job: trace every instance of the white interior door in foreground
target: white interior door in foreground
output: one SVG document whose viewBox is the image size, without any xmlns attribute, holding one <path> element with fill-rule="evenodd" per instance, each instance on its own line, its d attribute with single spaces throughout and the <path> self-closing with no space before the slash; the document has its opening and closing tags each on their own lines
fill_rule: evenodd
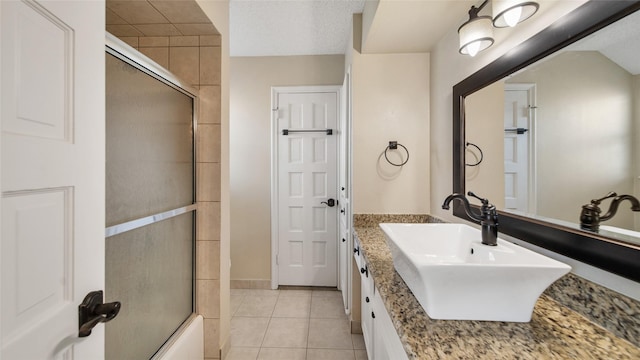
<svg viewBox="0 0 640 360">
<path fill-rule="evenodd" d="M 105 97 L 104 86 L 104 1 L 47 1 L 43 2 L 8 0 L 0 2 L 1 60 L 1 209 L 2 213 L 1 232 L 1 356 L 2 360 L 25 359 L 104 359 L 104 325 L 97 326 L 90 337 L 79 338 L 79 305 L 90 291 L 104 289 L 104 139 Z"/>
<path fill-rule="evenodd" d="M 280 285 L 321 286 L 337 286 L 337 253 L 338 249 L 337 228 L 337 207 L 335 200 L 337 196 L 337 140 L 338 90 L 334 92 L 318 92 L 278 93 L 277 98 L 278 117 L 277 121 L 278 163 L 278 221 L 278 277 Z"/>
</svg>

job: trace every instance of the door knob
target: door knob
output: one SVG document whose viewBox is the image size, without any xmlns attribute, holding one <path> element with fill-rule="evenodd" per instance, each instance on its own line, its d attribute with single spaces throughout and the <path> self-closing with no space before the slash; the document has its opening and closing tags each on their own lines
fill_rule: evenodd
<svg viewBox="0 0 640 360">
<path fill-rule="evenodd" d="M 79 306 L 79 337 L 85 337 L 89 336 L 96 325 L 102 322 L 108 322 L 117 316 L 120 310 L 121 306 L 120 302 L 103 303 L 103 290 L 90 292 Z"/>
<path fill-rule="evenodd" d="M 325 201 L 321 202 L 321 204 L 325 204 L 330 207 L 334 207 L 336 203 L 335 199 L 332 199 L 332 198 Z"/>
</svg>

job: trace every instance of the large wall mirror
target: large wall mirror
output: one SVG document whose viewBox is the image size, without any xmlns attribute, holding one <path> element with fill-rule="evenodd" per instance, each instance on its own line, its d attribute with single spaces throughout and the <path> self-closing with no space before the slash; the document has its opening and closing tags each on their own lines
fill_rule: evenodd
<svg viewBox="0 0 640 360">
<path fill-rule="evenodd" d="M 454 86 L 454 192 L 463 193 L 470 190 L 494 203 L 499 211 L 499 231 L 550 250 L 640 282 L 640 211 L 632 211 L 630 200 L 621 201 L 614 217 L 601 222 L 599 230 L 582 230 L 579 220 L 582 206 L 611 192 L 640 199 L 640 59 L 640 1 L 590 1 L 476 73 Z M 469 220 L 460 204 L 455 204 L 454 215 Z M 601 201 L 602 216 L 609 210 L 611 199 Z"/>
</svg>

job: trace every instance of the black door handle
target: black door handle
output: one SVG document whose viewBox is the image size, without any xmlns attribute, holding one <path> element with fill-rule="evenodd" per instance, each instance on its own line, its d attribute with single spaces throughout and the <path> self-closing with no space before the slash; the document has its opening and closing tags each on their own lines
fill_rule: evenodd
<svg viewBox="0 0 640 360">
<path fill-rule="evenodd" d="M 325 204 L 330 207 L 334 207 L 336 203 L 335 199 L 332 199 L 332 198 L 325 201 L 321 202 L 321 204 Z"/>
<path fill-rule="evenodd" d="M 121 306 L 120 302 L 103 303 L 103 290 L 90 292 L 79 306 L 79 337 L 85 337 L 89 336 L 96 325 L 102 322 L 108 322 L 117 316 L 120 310 Z"/>
</svg>

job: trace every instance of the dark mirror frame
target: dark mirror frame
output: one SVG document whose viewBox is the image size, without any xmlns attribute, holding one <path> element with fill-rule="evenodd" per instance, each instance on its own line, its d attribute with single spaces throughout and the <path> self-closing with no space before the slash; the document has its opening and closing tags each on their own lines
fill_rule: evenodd
<svg viewBox="0 0 640 360">
<path fill-rule="evenodd" d="M 591 0 L 557 21 L 550 26 L 459 83 L 453 87 L 453 192 L 465 194 L 465 134 L 464 101 L 465 97 L 563 48 L 640 9 L 640 1 L 595 1 Z M 614 240 L 597 234 L 571 228 L 529 217 L 499 211 L 499 222 L 498 231 L 538 246 L 638 282 L 640 282 L 640 247 Z M 460 202 L 454 202 L 453 215 L 474 222 L 466 214 Z M 576 209 L 576 223 L 579 216 L 580 209 Z"/>
</svg>

